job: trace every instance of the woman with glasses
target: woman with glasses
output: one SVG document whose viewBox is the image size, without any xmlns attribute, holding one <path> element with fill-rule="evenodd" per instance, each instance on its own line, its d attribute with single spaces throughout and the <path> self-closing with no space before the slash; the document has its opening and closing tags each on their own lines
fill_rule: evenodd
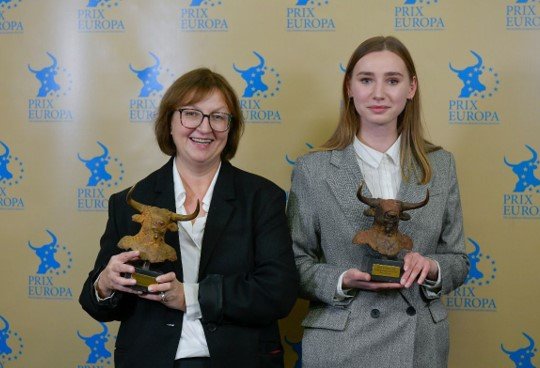
<svg viewBox="0 0 540 368">
<path fill-rule="evenodd" d="M 237 96 L 229 84 L 222 76 L 202 67 L 187 73 L 174 82 L 162 98 L 155 125 L 155 133 L 160 150 L 171 157 L 165 165 L 137 183 L 131 195 L 137 202 L 167 209 L 180 214 L 192 214 L 200 204 L 199 214 L 193 221 L 178 222 L 178 233 L 167 233 L 165 241 L 176 249 L 177 261 L 151 265 L 164 274 L 157 277 L 157 283 L 148 286 L 149 293 L 141 293 L 131 288 L 136 281 L 122 276 L 136 271 L 130 262 L 139 260 L 139 251 L 122 251 L 116 246 L 123 236 L 136 234 L 140 226 L 130 219 L 134 212 L 126 202 L 127 190 L 112 195 L 109 202 L 109 217 L 95 266 L 89 275 L 80 297 L 80 304 L 97 321 L 121 321 L 115 349 L 115 366 L 135 368 L 210 367 L 283 367 L 283 354 L 277 320 L 286 316 L 294 304 L 297 294 L 297 277 L 285 213 L 285 193 L 270 181 L 232 166 L 229 160 L 233 158 L 237 149 L 244 124 Z"/>
<path fill-rule="evenodd" d="M 349 59 L 342 85 L 343 110 L 335 132 L 318 152 L 309 154 L 296 161 L 288 207 L 296 264 L 299 270 L 301 295 L 311 301 L 309 311 L 303 322 L 302 363 L 305 368 L 400 367 L 447 367 L 449 336 L 447 312 L 440 298 L 463 284 L 468 272 L 468 258 L 465 252 L 461 207 L 453 155 L 426 140 L 422 131 L 419 82 L 413 61 L 406 47 L 395 37 L 373 37 L 360 44 Z M 404 261 L 403 268 L 381 265 L 379 275 L 369 269 L 371 249 L 366 243 L 376 238 L 381 249 L 398 237 L 394 231 L 400 218 L 399 231 L 412 239 L 412 248 L 397 255 Z M 378 216 L 378 231 L 370 230 L 371 239 L 362 237 L 373 224 L 373 215 Z M 405 213 L 399 211 L 405 207 L 420 207 L 429 191 L 429 202 L 424 206 Z M 377 200 L 370 198 L 397 199 L 410 204 L 397 207 L 396 202 Z M 396 276 L 394 281 L 374 281 L 373 276 Z"/>
</svg>

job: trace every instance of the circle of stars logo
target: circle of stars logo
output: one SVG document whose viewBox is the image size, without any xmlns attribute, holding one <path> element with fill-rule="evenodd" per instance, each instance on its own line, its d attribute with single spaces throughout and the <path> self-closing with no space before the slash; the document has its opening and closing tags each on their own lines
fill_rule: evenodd
<svg viewBox="0 0 540 368">
<path fill-rule="evenodd" d="M 66 275 L 69 270 L 71 270 L 73 261 L 71 250 L 70 252 L 65 245 L 63 245 L 58 247 L 59 249 L 63 254 L 63 258 L 65 258 L 65 267 L 60 268 L 53 272 L 58 276 L 62 275 Z"/>
<path fill-rule="evenodd" d="M 479 244 L 471 238 L 468 238 L 469 242 L 472 243 L 476 250 L 468 255 L 470 262 L 471 266 L 469 272 L 465 281 L 465 284 L 469 284 L 481 286 L 486 286 L 491 284 L 495 278 L 497 270 L 495 261 L 490 255 L 486 255 L 481 252 Z M 479 270 L 479 265 L 482 265 L 482 269 L 490 268 L 488 274 Z"/>
<path fill-rule="evenodd" d="M 275 69 L 276 68 L 264 66 L 263 70 L 263 74 L 269 76 L 273 81 L 272 86 L 273 84 L 273 88 L 263 92 L 259 91 L 255 92 L 255 96 L 266 98 L 271 97 L 273 97 L 278 94 L 281 89 L 281 84 L 282 84 L 281 80 L 280 75 Z"/>
<path fill-rule="evenodd" d="M 11 341 L 8 345 L 12 347 L 12 352 L 9 354 L 0 354 L 0 367 L 3 367 L 2 363 L 17 361 L 22 355 L 24 348 L 24 344 L 22 339 L 20 335 L 15 331 L 8 329 L 7 334 L 6 344 L 8 340 L 15 340 L 15 342 Z M 8 322 L 0 315 L 0 321 L 2 320 L 6 323 Z"/>
<path fill-rule="evenodd" d="M 297 2 L 297 5 L 299 5 L 299 3 L 305 3 L 305 5 L 313 6 L 316 7 L 320 7 L 328 5 L 330 1 L 328 0 L 310 0 L 306 2 L 305 1 L 301 1 Z"/>
<path fill-rule="evenodd" d="M 9 153 L 9 148 L 4 143 L 0 141 L 0 145 L 4 146 L 5 152 L 0 158 L 0 184 L 9 186 L 10 187 L 18 184 L 23 179 L 24 173 L 24 168 L 23 164 L 18 157 L 14 156 Z M 8 169 L 8 164 L 13 171 L 11 173 Z"/>
<path fill-rule="evenodd" d="M 109 8 L 118 7 L 120 3 L 123 0 L 97 0 L 97 3 L 96 2 L 96 0 L 89 0 L 87 7 L 92 7 L 92 4 L 93 3 L 95 3 L 95 5 L 93 5 L 93 7 L 97 7 L 97 6 L 105 8 Z"/>
<path fill-rule="evenodd" d="M 205 0 L 201 2 L 200 2 L 199 6 L 202 5 L 202 6 L 211 7 L 220 6 L 222 5 L 222 1 L 220 0 Z M 192 0 L 192 5 L 194 1 L 195 2 L 196 1 Z"/>
<path fill-rule="evenodd" d="M 125 172 L 123 164 L 117 157 L 111 157 L 110 155 L 105 158 L 102 158 L 103 166 L 107 166 L 111 162 L 114 164 L 109 168 L 111 171 L 111 179 L 107 180 L 101 178 L 98 185 L 108 188 L 117 187 L 123 179 Z"/>
<path fill-rule="evenodd" d="M 72 76 L 72 75 L 66 68 L 62 68 L 60 73 L 58 77 L 60 81 L 61 88 L 62 86 L 64 87 L 57 91 L 50 91 L 53 92 L 53 96 L 50 97 L 54 97 L 58 98 L 67 96 L 72 90 L 73 81 Z"/>
<path fill-rule="evenodd" d="M 162 77 L 161 79 L 164 85 L 170 85 L 174 82 L 176 75 L 170 68 L 164 68 L 161 66 L 159 66 L 157 72 L 155 76 L 155 80 L 157 80 L 157 78 L 161 73 Z M 150 95 L 151 97 L 156 98 L 162 98 L 165 90 L 162 88 L 161 90 L 157 91 L 158 90 L 153 90 Z M 150 82 L 148 80 L 144 82 L 147 84 Z"/>
<path fill-rule="evenodd" d="M 500 83 L 499 74 L 495 71 L 493 67 L 487 67 L 483 66 L 474 69 L 474 73 L 478 73 L 485 77 L 482 79 L 487 79 L 489 83 L 490 88 L 486 88 L 486 90 L 480 92 L 475 90 L 470 96 L 482 99 L 488 98 L 492 97 L 495 93 L 499 91 L 499 87 Z M 469 91 L 473 92 L 472 91 L 472 87 L 469 87 Z M 468 80 L 466 84 L 470 84 L 470 80 Z M 470 75 L 472 78 L 472 72 Z"/>
<path fill-rule="evenodd" d="M 0 11 L 1 11 L 11 10 L 17 8 L 22 1 L 23 0 L 0 0 Z"/>
</svg>

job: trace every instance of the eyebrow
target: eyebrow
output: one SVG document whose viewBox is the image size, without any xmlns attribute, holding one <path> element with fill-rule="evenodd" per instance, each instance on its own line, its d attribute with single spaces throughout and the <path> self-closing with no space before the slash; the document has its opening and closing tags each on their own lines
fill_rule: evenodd
<svg viewBox="0 0 540 368">
<path fill-rule="evenodd" d="M 383 74 L 385 75 L 383 76 L 403 76 L 403 74 L 399 72 L 388 72 Z M 367 76 L 374 76 L 374 73 L 372 72 L 365 72 L 361 71 L 356 74 L 356 75 Z"/>
</svg>

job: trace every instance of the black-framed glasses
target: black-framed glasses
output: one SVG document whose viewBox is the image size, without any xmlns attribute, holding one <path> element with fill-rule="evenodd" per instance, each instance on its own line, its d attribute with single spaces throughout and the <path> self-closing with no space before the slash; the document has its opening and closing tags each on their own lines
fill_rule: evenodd
<svg viewBox="0 0 540 368">
<path fill-rule="evenodd" d="M 183 108 L 175 110 L 180 113 L 180 121 L 183 126 L 190 129 L 195 129 L 201 125 L 205 117 L 207 117 L 209 121 L 210 126 L 213 131 L 220 132 L 224 132 L 228 130 L 232 119 L 232 115 L 227 113 L 217 112 L 206 114 L 196 109 L 188 108 Z"/>
</svg>

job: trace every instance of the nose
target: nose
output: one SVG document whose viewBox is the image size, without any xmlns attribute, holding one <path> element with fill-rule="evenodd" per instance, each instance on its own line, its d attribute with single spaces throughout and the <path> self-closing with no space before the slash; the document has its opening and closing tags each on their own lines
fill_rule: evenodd
<svg viewBox="0 0 540 368">
<path fill-rule="evenodd" d="M 204 115 L 201 124 L 196 129 L 204 133 L 210 133 L 213 131 L 210 125 L 210 118 L 208 115 Z"/>
<path fill-rule="evenodd" d="M 384 99 L 384 83 L 380 82 L 376 82 L 374 85 L 373 96 L 373 98 L 377 100 L 381 100 Z"/>
</svg>

